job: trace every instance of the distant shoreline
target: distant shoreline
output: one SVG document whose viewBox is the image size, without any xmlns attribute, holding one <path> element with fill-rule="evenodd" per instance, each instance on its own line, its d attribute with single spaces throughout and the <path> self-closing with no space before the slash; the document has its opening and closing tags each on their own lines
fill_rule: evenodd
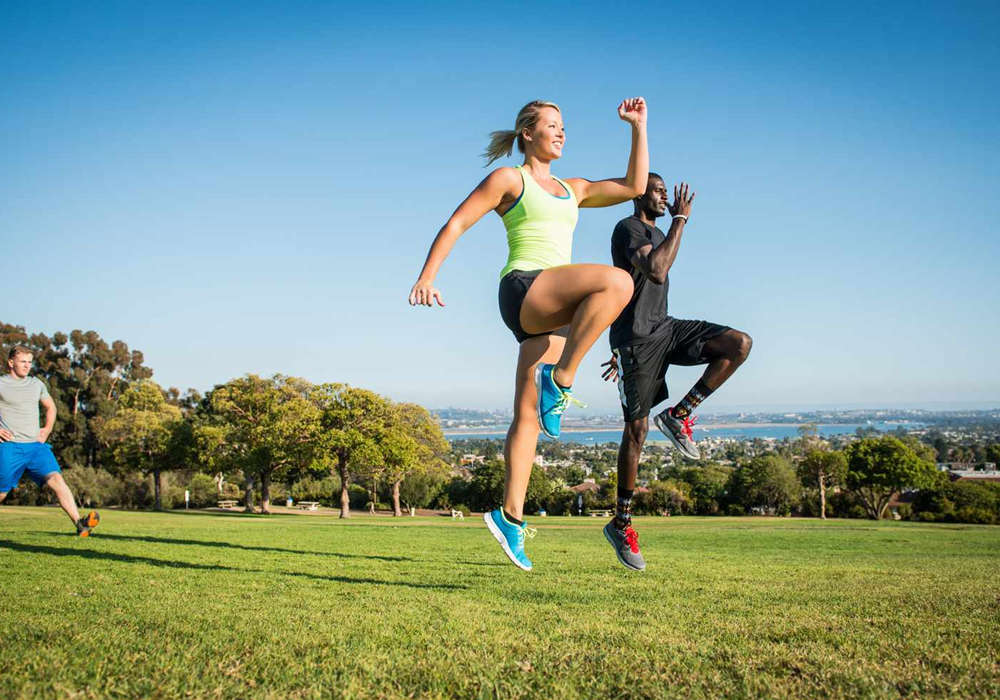
<svg viewBox="0 0 1000 700">
<path fill-rule="evenodd" d="M 696 427 L 701 430 L 708 431 L 715 429 L 734 429 L 788 427 L 796 428 L 809 423 L 707 423 L 703 424 L 699 423 Z M 443 429 L 444 437 L 460 437 L 464 435 L 505 435 L 508 430 L 494 427 L 481 429 L 476 428 L 458 429 Z M 563 427 L 561 432 L 598 432 L 623 430 L 625 424 L 603 425 L 583 427 Z M 845 425 L 834 423 L 824 424 L 818 425 Z"/>
</svg>

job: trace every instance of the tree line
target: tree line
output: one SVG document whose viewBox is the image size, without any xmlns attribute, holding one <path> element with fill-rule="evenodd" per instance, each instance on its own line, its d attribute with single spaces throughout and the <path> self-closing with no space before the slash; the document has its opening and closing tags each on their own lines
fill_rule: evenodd
<svg viewBox="0 0 1000 700">
<path fill-rule="evenodd" d="M 968 481 L 952 482 L 946 473 L 935 469 L 935 448 L 911 436 L 881 435 L 858 438 L 838 449 L 818 436 L 815 426 L 803 426 L 799 438 L 754 451 L 740 451 L 729 462 L 673 460 L 658 462 L 659 450 L 647 448 L 647 457 L 640 466 L 641 487 L 632 501 L 635 515 L 745 515 L 752 514 L 883 519 L 890 516 L 913 520 L 1000 524 L 1000 484 Z M 615 449 L 591 447 L 575 461 L 587 464 L 595 478 L 590 490 L 573 491 L 564 487 L 579 485 L 585 475 L 577 465 L 533 470 L 525 507 L 530 513 L 543 508 L 551 515 L 575 514 L 614 508 L 616 492 Z M 442 485 L 438 503 L 481 510 L 496 502 L 502 492 L 503 462 L 494 458 L 474 467 L 470 482 L 456 478 Z M 468 440 L 456 442 L 455 450 L 494 455 L 500 451 L 502 441 Z M 564 447 L 554 446 L 552 453 L 563 458 L 571 452 Z"/>
<path fill-rule="evenodd" d="M 394 514 L 401 514 L 400 489 L 405 479 L 448 471 L 448 445 L 437 422 L 425 408 L 411 403 L 398 403 L 369 390 L 340 383 L 314 384 L 298 377 L 246 375 L 216 386 L 203 397 L 195 391 L 164 390 L 152 380 L 152 370 L 143 365 L 143 356 L 120 340 L 108 345 L 95 331 L 28 335 L 23 327 L 0 323 L 0 342 L 4 354 L 15 343 L 29 347 L 35 355 L 34 374 L 46 382 L 60 415 L 50 440 L 64 469 L 95 469 L 119 478 L 136 473 L 152 477 L 154 509 L 163 507 L 163 479 L 166 472 L 194 469 L 217 475 L 218 483 L 228 477 L 242 480 L 244 507 L 252 511 L 259 492 L 261 513 L 270 513 L 273 482 L 277 479 L 285 483 L 334 475 L 339 480 L 341 517 L 350 517 L 352 479 L 391 485 Z"/>
</svg>

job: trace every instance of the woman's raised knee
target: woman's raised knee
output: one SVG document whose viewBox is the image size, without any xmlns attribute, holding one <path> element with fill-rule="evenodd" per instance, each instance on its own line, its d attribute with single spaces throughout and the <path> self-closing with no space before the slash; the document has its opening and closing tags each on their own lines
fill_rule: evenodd
<svg viewBox="0 0 1000 700">
<path fill-rule="evenodd" d="M 630 301 L 634 291 L 634 283 L 630 274 L 618 267 L 609 268 L 606 281 L 606 288 L 620 304 L 623 309 Z"/>
</svg>

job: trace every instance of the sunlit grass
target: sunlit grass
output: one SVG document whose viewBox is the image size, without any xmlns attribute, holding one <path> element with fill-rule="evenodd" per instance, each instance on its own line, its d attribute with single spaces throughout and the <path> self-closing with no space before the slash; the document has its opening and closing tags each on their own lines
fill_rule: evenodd
<svg viewBox="0 0 1000 700">
<path fill-rule="evenodd" d="M 349 521 L 307 515 L 258 516 L 106 511 L 93 538 L 74 538 L 62 513 L 54 509 L 1 507 L 0 520 L 0 697 L 228 697 L 502 697 L 506 698 L 655 697 L 993 697 L 1000 682 L 1000 527 L 741 518 L 645 518 L 636 520 L 649 570 L 631 573 L 617 563 L 594 518 L 535 519 L 540 534 L 528 544 L 536 569 L 527 574 L 509 565 L 479 519 L 357 517 Z"/>
</svg>

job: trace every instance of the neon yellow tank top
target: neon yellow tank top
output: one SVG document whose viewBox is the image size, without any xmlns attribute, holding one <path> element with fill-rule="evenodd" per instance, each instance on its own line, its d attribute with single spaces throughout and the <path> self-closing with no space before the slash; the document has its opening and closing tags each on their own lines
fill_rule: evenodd
<svg viewBox="0 0 1000 700">
<path fill-rule="evenodd" d="M 523 181 L 522 194 L 512 207 L 503 215 L 502 220 L 506 230 L 509 249 L 508 260 L 500 275 L 501 279 L 513 270 L 532 271 L 571 263 L 573 232 L 578 219 L 578 204 L 572 188 L 560 179 L 553 177 L 566 191 L 566 197 L 554 196 L 541 187 L 521 166 L 517 166 Z"/>
</svg>

